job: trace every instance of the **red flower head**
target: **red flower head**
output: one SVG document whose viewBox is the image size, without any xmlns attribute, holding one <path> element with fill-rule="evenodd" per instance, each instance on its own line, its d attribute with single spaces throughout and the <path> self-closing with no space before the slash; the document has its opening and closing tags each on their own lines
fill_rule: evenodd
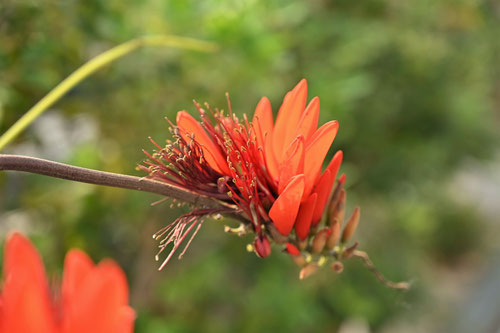
<svg viewBox="0 0 500 333">
<path fill-rule="evenodd" d="M 101 332 L 132 333 L 135 313 L 128 305 L 128 288 L 124 273 L 116 263 L 110 260 L 104 260 L 96 266 L 86 254 L 78 250 L 72 250 L 66 255 L 62 285 L 60 292 L 60 297 L 52 298 L 49 290 L 47 279 L 42 262 L 35 248 L 25 237 L 15 232 L 6 240 L 3 269 L 3 284 L 0 296 L 0 333 L 38 332 L 49 333 L 76 333 Z"/>
<path fill-rule="evenodd" d="M 201 118 L 201 123 L 184 110 L 177 114 L 176 124 L 170 123 L 174 141 L 169 140 L 164 148 L 152 141 L 158 149 L 152 154 L 146 153 L 150 159 L 141 167 L 149 172 L 151 178 L 184 188 L 204 196 L 210 196 L 227 205 L 228 210 L 203 208 L 184 215 L 156 234 L 154 238 L 163 238 L 160 253 L 170 242 L 174 243 L 173 250 L 161 266 L 165 265 L 180 244 L 193 229 L 193 234 L 199 229 L 205 216 L 217 213 L 235 212 L 228 207 L 237 205 L 240 220 L 247 221 L 240 229 L 227 229 L 240 233 L 251 231 L 255 233 L 256 237 L 252 247 L 260 257 L 266 257 L 271 251 L 268 237 L 279 243 L 289 242 L 296 243 L 303 250 L 310 246 L 307 239 L 316 236 L 317 224 L 326 219 L 325 208 L 330 200 L 334 210 L 339 196 L 332 195 L 332 191 L 342 159 L 342 151 L 337 152 L 323 172 L 322 165 L 338 131 L 338 121 L 330 121 L 318 128 L 319 111 L 320 105 L 318 97 L 313 98 L 307 105 L 307 82 L 303 79 L 294 89 L 287 93 L 274 122 L 270 101 L 265 96 L 258 104 L 251 123 L 244 114 L 242 121 L 233 112 L 228 98 L 228 113 L 217 109 L 213 111 L 207 104 L 205 109 L 195 103 Z M 321 244 L 327 245 L 332 231 L 321 233 Z M 336 193 L 340 191 L 344 182 L 344 176 L 338 182 Z M 296 239 L 291 238 L 295 230 Z"/>
</svg>

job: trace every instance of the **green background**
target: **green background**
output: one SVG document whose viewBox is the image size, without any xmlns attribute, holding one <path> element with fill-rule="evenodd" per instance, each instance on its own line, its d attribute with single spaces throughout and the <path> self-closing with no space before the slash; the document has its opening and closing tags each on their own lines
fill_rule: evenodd
<svg viewBox="0 0 500 333">
<path fill-rule="evenodd" d="M 417 332 L 442 331 L 453 327 L 499 248 L 494 234 L 500 231 L 497 214 L 488 203 L 500 201 L 498 165 L 500 90 L 500 8 L 494 0 L 394 1 L 390 0 L 230 1 L 89 0 L 83 1 L 54 1 L 3 0 L 0 4 L 0 133 L 4 131 L 67 75 L 94 56 L 134 37 L 152 34 L 175 34 L 213 41 L 219 45 L 219 51 L 211 54 L 165 48 L 141 49 L 98 72 L 70 92 L 4 151 L 37 156 L 85 167 L 142 176 L 135 166 L 145 158 L 141 149 L 152 150 L 148 135 L 161 143 L 169 136 L 164 116 L 174 119 L 176 111 L 185 109 L 195 114 L 192 99 L 225 109 L 225 91 L 230 93 L 234 112 L 251 114 L 262 95 L 268 96 L 276 113 L 284 95 L 303 77 L 309 81 L 309 97 L 321 97 L 320 123 L 337 118 L 341 127 L 329 156 L 339 149 L 345 151 L 342 169 L 347 175 L 348 211 L 360 204 L 363 216 L 356 237 L 381 271 L 394 280 L 412 280 L 412 291 L 403 293 L 384 288 L 358 261 L 347 262 L 345 272 L 338 276 L 326 268 L 306 281 L 298 281 L 298 269 L 276 246 L 271 256 L 263 260 L 244 250 L 250 240 L 222 233 L 224 224 L 235 225 L 230 220 L 206 222 L 182 261 L 173 260 L 163 271 L 157 273 L 156 244 L 151 235 L 186 210 L 169 208 L 169 203 L 149 205 L 159 199 L 157 195 L 100 187 L 11 172 L 0 174 L 0 244 L 9 230 L 22 230 L 37 244 L 51 276 L 60 277 L 65 252 L 74 246 L 84 249 L 96 261 L 109 256 L 120 262 L 129 279 L 132 306 L 137 310 L 136 332 L 336 332 L 356 332 L 355 327 L 376 332 Z"/>
</svg>

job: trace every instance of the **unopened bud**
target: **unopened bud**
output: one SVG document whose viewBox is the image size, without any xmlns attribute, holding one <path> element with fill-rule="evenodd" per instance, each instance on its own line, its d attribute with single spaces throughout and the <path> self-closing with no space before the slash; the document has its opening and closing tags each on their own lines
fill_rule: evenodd
<svg viewBox="0 0 500 333">
<path fill-rule="evenodd" d="M 286 252 L 291 255 L 293 256 L 297 256 L 301 254 L 300 250 L 293 244 L 288 242 L 286 244 Z"/>
<path fill-rule="evenodd" d="M 332 225 L 333 221 L 337 220 L 341 224 L 344 218 L 345 207 L 346 197 L 346 193 L 345 189 L 341 188 L 339 192 L 339 196 L 338 196 L 337 200 L 331 202 L 329 209 L 329 224 Z"/>
<path fill-rule="evenodd" d="M 338 200 L 340 193 L 340 192 L 344 187 L 344 181 L 341 181 L 340 178 L 338 182 L 337 180 L 337 183 L 333 191 L 332 196 L 329 202 L 335 204 Z"/>
<path fill-rule="evenodd" d="M 340 261 L 336 261 L 332 263 L 331 268 L 332 271 L 338 274 L 342 273 L 344 269 L 344 265 Z"/>
<path fill-rule="evenodd" d="M 299 267 L 303 267 L 307 263 L 306 258 L 302 255 L 300 251 L 294 244 L 288 243 L 286 245 L 285 251 L 289 254 L 291 258 Z"/>
<path fill-rule="evenodd" d="M 271 249 L 269 241 L 265 235 L 258 235 L 255 240 L 253 246 L 254 244 L 254 249 L 256 253 L 259 257 L 264 258 L 268 256 L 271 252 Z"/>
<path fill-rule="evenodd" d="M 334 188 L 328 203 L 328 212 L 329 220 L 326 222 L 329 223 L 333 219 L 332 214 L 336 208 L 340 197 L 340 194 L 343 189 L 344 184 L 344 180 L 339 179 L 336 184 Z"/>
<path fill-rule="evenodd" d="M 302 280 L 310 276 L 316 272 L 318 268 L 318 265 L 315 263 L 309 263 L 309 264 L 302 268 L 299 274 L 299 278 Z"/>
<path fill-rule="evenodd" d="M 300 240 L 297 236 L 297 247 L 302 251 L 306 249 L 308 244 L 308 240 L 307 238 L 303 240 Z"/>
<path fill-rule="evenodd" d="M 341 222 L 336 219 L 331 223 L 330 227 L 330 231 L 331 231 L 330 235 L 327 240 L 326 244 L 326 248 L 329 250 L 333 249 L 338 242 L 340 238 L 340 223 Z"/>
<path fill-rule="evenodd" d="M 359 207 L 355 207 L 353 214 L 347 222 L 343 232 L 341 242 L 344 243 L 348 242 L 356 230 L 359 222 L 360 216 L 360 209 Z"/>
<path fill-rule="evenodd" d="M 343 185 L 345 182 L 346 176 L 344 172 L 339 178 L 339 183 L 340 181 Z"/>
<path fill-rule="evenodd" d="M 358 242 L 355 242 L 353 245 L 346 249 L 342 252 L 342 256 L 340 256 L 344 259 L 348 259 L 351 258 L 359 244 Z"/>
<path fill-rule="evenodd" d="M 330 230 L 327 228 L 323 228 L 325 229 L 320 230 L 315 236 L 312 243 L 312 253 L 316 254 L 319 253 L 324 249 L 326 242 L 327 239 L 330 234 Z"/>
<path fill-rule="evenodd" d="M 292 260 L 294 261 L 296 265 L 300 267 L 304 267 L 307 263 L 306 258 L 305 259 L 304 255 L 301 254 L 297 256 L 291 256 Z"/>
</svg>

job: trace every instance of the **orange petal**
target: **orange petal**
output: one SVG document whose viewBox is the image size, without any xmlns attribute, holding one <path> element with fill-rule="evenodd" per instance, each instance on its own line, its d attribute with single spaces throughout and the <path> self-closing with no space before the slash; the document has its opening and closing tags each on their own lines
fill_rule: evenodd
<svg viewBox="0 0 500 333">
<path fill-rule="evenodd" d="M 290 105 L 293 98 L 293 90 L 288 92 L 285 96 L 282 104 L 279 109 L 277 117 L 273 131 L 272 144 L 273 153 L 276 155 L 277 161 L 281 158 L 281 154 L 283 150 L 284 143 L 284 139 L 286 134 L 286 124 L 284 118 L 285 118 L 284 113 L 288 110 Z M 278 119 L 282 119 L 279 121 L 280 126 L 278 126 Z"/>
<path fill-rule="evenodd" d="M 257 143 L 258 147 L 264 147 L 264 140 L 266 136 L 272 132 L 273 126 L 273 117 L 272 112 L 271 105 L 267 97 L 263 97 L 258 104 L 256 108 L 252 122 L 253 126 L 254 133 L 257 139 Z"/>
<path fill-rule="evenodd" d="M 125 275 L 121 269 L 117 264 L 110 260 L 103 260 L 98 266 L 92 267 L 78 283 L 79 287 L 74 293 L 69 301 L 65 305 L 65 316 L 63 319 L 63 332 L 66 333 L 72 332 L 76 333 L 93 332 L 99 333 L 112 332 L 121 332 L 120 329 L 126 328 L 130 333 L 135 315 L 128 305 L 128 289 Z M 74 269 L 85 271 L 87 267 L 81 267 Z M 76 262 L 77 265 L 87 265 L 83 262 Z"/>
<path fill-rule="evenodd" d="M 287 253 L 288 253 L 293 256 L 299 256 L 301 254 L 300 251 L 295 245 L 288 242 L 286 244 L 286 249 Z"/>
<path fill-rule="evenodd" d="M 176 122 L 180 130 L 180 134 L 186 142 L 191 142 L 191 138 L 194 133 L 194 140 L 202 146 L 204 156 L 208 163 L 213 169 L 222 174 L 231 175 L 226 161 L 220 151 L 218 146 L 212 141 L 210 137 L 203 128 L 190 114 L 185 111 L 178 111 Z"/>
<path fill-rule="evenodd" d="M 66 255 L 64 265 L 64 269 L 62 285 L 62 299 L 64 308 L 68 304 L 69 304 L 78 297 L 78 293 L 80 289 L 84 284 L 89 274 L 95 267 L 92 261 L 87 254 L 79 250 L 70 250 Z"/>
<path fill-rule="evenodd" d="M 282 193 L 278 197 L 269 211 L 269 216 L 280 233 L 286 236 L 291 232 L 297 215 L 304 188 L 304 175 L 298 175 L 292 178 L 292 179 Z"/>
<path fill-rule="evenodd" d="M 312 220 L 315 226 L 321 219 L 324 208 L 327 202 L 331 192 L 342 161 L 343 155 L 342 151 L 337 151 L 332 160 L 323 174 L 318 180 L 315 188 L 314 192 L 318 193 L 318 198 L 314 214 Z"/>
<path fill-rule="evenodd" d="M 28 239 L 18 233 L 14 233 L 6 240 L 4 259 L 4 282 L 2 290 L 3 314 L 3 319 L 2 326 L 4 332 L 56 332 L 56 327 L 54 309 L 50 299 L 50 295 L 46 276 L 42 261 L 38 253 Z"/>
<path fill-rule="evenodd" d="M 272 138 L 274 134 L 272 133 L 271 133 L 266 136 L 265 141 L 265 145 L 264 154 L 266 161 L 266 166 L 269 174 L 274 181 L 275 182 L 275 186 L 276 188 L 278 183 L 279 177 L 279 173 L 278 164 L 275 156 L 273 147 L 272 146 L 272 142 L 273 142 Z"/>
<path fill-rule="evenodd" d="M 282 105 L 278 113 L 275 125 L 274 131 L 273 144 L 274 150 L 279 164 L 282 160 L 283 151 L 291 142 L 295 136 L 297 126 L 306 104 L 307 98 L 307 81 L 304 79 L 297 84 L 295 88 L 286 95 Z"/>
<path fill-rule="evenodd" d="M 331 174 L 332 173 L 334 180 L 337 178 L 337 175 L 341 165 L 343 157 L 343 152 L 340 150 L 336 152 L 331 161 L 327 167 L 326 170 L 330 170 Z"/>
<path fill-rule="evenodd" d="M 330 121 L 322 126 L 317 130 L 306 144 L 305 160 L 304 169 L 306 187 L 304 191 L 304 196 L 307 197 L 311 191 L 320 173 L 324 159 L 335 137 L 338 130 L 338 121 Z"/>
<path fill-rule="evenodd" d="M 295 229 L 296 233 L 300 240 L 304 240 L 307 236 L 309 232 L 312 219 L 316 204 L 317 198 L 318 197 L 317 193 L 314 193 L 309 196 L 309 198 L 300 205 L 299 211 L 296 220 L 295 225 Z"/>
<path fill-rule="evenodd" d="M 136 313 L 131 307 L 127 306 L 126 307 L 122 307 L 119 313 L 120 322 L 116 328 L 116 332 L 122 333 L 133 333 L 134 329 L 134 322 L 136 318 Z"/>
<path fill-rule="evenodd" d="M 316 130 L 318 124 L 320 105 L 320 101 L 318 97 L 314 97 L 308 105 L 302 115 L 297 128 L 296 135 L 303 135 L 307 142 Z"/>
<path fill-rule="evenodd" d="M 303 136 L 299 136 L 291 143 L 284 155 L 284 159 L 280 167 L 279 176 L 279 180 L 278 193 L 281 194 L 290 181 L 292 177 L 298 174 L 303 174 L 304 166 L 304 140 Z"/>
<path fill-rule="evenodd" d="M 332 189 L 333 178 L 330 171 L 326 170 L 321 177 L 316 186 L 314 192 L 318 194 L 318 198 L 317 198 L 315 210 L 312 219 L 312 225 L 315 226 L 320 222 L 324 208 L 324 203 L 327 199 Z"/>
<path fill-rule="evenodd" d="M 343 174 L 339 177 L 339 182 L 345 183 L 346 176 L 347 175 Z"/>
</svg>

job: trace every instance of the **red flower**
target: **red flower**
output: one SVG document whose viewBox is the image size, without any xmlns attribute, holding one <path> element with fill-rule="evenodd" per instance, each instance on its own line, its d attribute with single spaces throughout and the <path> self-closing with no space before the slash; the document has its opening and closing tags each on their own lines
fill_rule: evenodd
<svg viewBox="0 0 500 333">
<path fill-rule="evenodd" d="M 288 92 L 281 106 L 274 125 L 272 119 L 272 110 L 268 100 L 265 96 L 258 105 L 254 115 L 253 122 L 258 140 L 260 145 L 264 147 L 266 168 L 271 177 L 273 187 L 278 195 L 269 212 L 269 216 L 282 235 L 288 235 L 294 227 L 299 238 L 303 240 L 307 237 L 310 227 L 319 223 L 325 206 L 337 175 L 342 159 L 342 152 L 338 151 L 324 172 L 320 174 L 323 162 L 338 130 L 338 121 L 330 121 L 317 129 L 320 103 L 318 97 L 313 98 L 306 108 L 307 94 L 307 83 L 304 78 L 293 90 Z"/>
<path fill-rule="evenodd" d="M 4 333 L 39 332 L 48 333 L 65 332 L 69 333 L 108 332 L 132 332 L 135 313 L 128 305 L 128 289 L 125 275 L 121 269 L 114 261 L 104 260 L 96 266 L 84 252 L 74 249 L 66 255 L 62 285 L 59 297 L 52 297 L 48 287 L 48 283 L 41 258 L 29 240 L 20 234 L 14 233 L 8 237 L 5 247 L 3 270 L 3 284 L 0 296 L 0 332 Z"/>
<path fill-rule="evenodd" d="M 159 148 L 152 155 L 147 153 L 149 159 L 142 168 L 150 172 L 151 178 L 173 184 L 203 195 L 208 195 L 227 203 L 235 203 L 241 211 L 242 217 L 248 220 L 256 236 L 253 247 L 259 256 L 265 257 L 271 252 L 267 236 L 278 238 L 288 237 L 294 228 L 299 240 L 304 240 L 309 235 L 311 228 L 320 222 L 335 181 L 342 159 L 342 151 L 337 152 L 325 170 L 321 172 L 323 162 L 338 130 L 338 121 L 331 121 L 318 128 L 319 108 L 319 98 L 315 97 L 307 106 L 307 82 L 303 79 L 292 91 L 288 92 L 274 122 L 270 102 L 265 96 L 257 106 L 252 122 L 248 121 L 246 114 L 241 121 L 232 112 L 230 102 L 228 115 L 219 110 L 203 109 L 199 104 L 195 104 L 201 116 L 201 123 L 185 111 L 177 113 L 177 124 L 170 123 L 174 141 L 168 141 L 165 149 L 152 141 Z M 204 216 L 225 211 L 205 208 L 186 214 L 159 232 L 154 238 L 163 238 L 160 252 L 172 241 L 174 246 L 163 267 L 191 230 L 195 233 L 199 229 Z"/>
</svg>

